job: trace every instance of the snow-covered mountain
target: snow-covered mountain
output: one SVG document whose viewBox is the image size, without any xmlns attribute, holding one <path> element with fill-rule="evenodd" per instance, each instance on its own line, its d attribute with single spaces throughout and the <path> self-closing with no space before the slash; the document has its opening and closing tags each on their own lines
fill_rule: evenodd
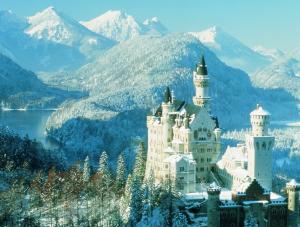
<svg viewBox="0 0 300 227">
<path fill-rule="evenodd" d="M 168 31 L 164 25 L 155 17 L 151 19 L 145 20 L 144 23 L 141 23 L 132 16 L 124 12 L 120 11 L 113 11 L 111 10 L 89 21 L 85 21 L 79 22 L 92 31 L 96 33 L 117 41 L 119 42 L 127 40 L 138 36 L 145 35 L 164 35 L 168 33 Z"/>
<path fill-rule="evenodd" d="M 20 18 L 11 12 L 9 11 L 2 11 L 0 14 L 0 52 L 12 59 L 20 65 L 28 69 L 36 71 L 42 70 L 49 71 L 55 71 L 59 69 L 67 69 L 74 68 L 81 65 L 85 62 L 84 56 L 77 49 L 61 44 L 38 39 L 29 36 L 23 31 L 29 26 L 24 18 Z"/>
<path fill-rule="evenodd" d="M 279 59 L 284 57 L 285 55 L 286 54 L 282 51 L 278 49 L 272 48 L 266 48 L 262 46 L 258 45 L 253 48 L 253 50 L 261 55 L 266 57 L 269 58 L 270 61 L 274 61 L 279 60 Z"/>
<path fill-rule="evenodd" d="M 0 102 L 4 107 L 11 108 L 52 108 L 56 107 L 67 98 L 70 98 L 72 94 L 64 91 L 52 88 L 42 83 L 33 72 L 28 71 L 22 68 L 10 59 L 0 53 Z M 77 95 L 72 97 L 75 98 L 79 96 Z"/>
<path fill-rule="evenodd" d="M 296 98 L 300 99 L 300 61 L 292 58 L 283 58 L 273 63 L 257 73 L 251 77 L 252 80 L 255 85 L 264 88 L 281 88 L 286 90 L 292 94 Z"/>
<path fill-rule="evenodd" d="M 151 35 L 165 35 L 169 33 L 168 29 L 161 23 L 157 17 L 154 17 L 150 19 L 146 19 L 143 23 L 144 27 L 144 30 L 146 30 L 146 34 Z"/>
<path fill-rule="evenodd" d="M 226 32 L 222 29 L 216 26 L 214 26 L 203 31 L 197 32 L 192 32 L 190 33 L 200 40 L 203 44 L 210 48 L 222 61 L 229 65 L 233 67 L 240 68 L 248 73 L 252 74 L 259 69 L 269 64 L 270 60 L 266 57 L 254 51 L 250 48 Z"/>
<path fill-rule="evenodd" d="M 126 148 L 132 137 L 145 136 L 146 130 L 146 112 L 155 107 L 162 100 L 163 92 L 168 84 L 174 90 L 177 99 L 184 99 L 191 103 L 194 93 L 194 86 L 192 80 L 192 72 L 202 53 L 205 54 L 211 79 L 211 93 L 213 100 L 212 108 L 214 113 L 218 116 L 223 127 L 245 126 L 248 122 L 249 111 L 259 102 L 272 112 L 274 118 L 279 118 L 285 116 L 293 116 L 299 113 L 293 103 L 294 99 L 284 92 L 263 90 L 252 87 L 251 82 L 247 74 L 240 70 L 229 67 L 219 60 L 214 54 L 191 35 L 178 34 L 161 37 L 141 37 L 121 43 L 112 48 L 93 62 L 86 65 L 75 72 L 57 75 L 57 79 L 78 88 L 83 88 L 90 91 L 90 97 L 77 102 L 69 103 L 53 114 L 48 122 L 49 134 L 73 149 L 84 151 L 97 151 L 101 149 L 116 153 Z M 285 102 L 280 102 L 281 109 L 279 108 L 278 97 Z"/>
<path fill-rule="evenodd" d="M 114 43 L 113 41 L 93 32 L 89 30 L 73 19 L 69 17 L 63 13 L 59 12 L 53 7 L 50 7 L 28 18 L 29 27 L 24 31 L 32 37 L 39 39 L 50 41 L 61 44 L 67 45 L 73 47 L 78 47 L 83 53 L 87 54 L 91 54 L 90 51 L 93 50 L 104 50 L 110 48 Z"/>
</svg>

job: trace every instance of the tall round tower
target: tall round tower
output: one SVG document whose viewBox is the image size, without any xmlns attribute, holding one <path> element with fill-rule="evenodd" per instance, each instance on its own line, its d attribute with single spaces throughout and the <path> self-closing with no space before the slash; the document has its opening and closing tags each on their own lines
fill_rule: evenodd
<svg viewBox="0 0 300 227">
<path fill-rule="evenodd" d="M 252 132 L 246 136 L 246 144 L 248 156 L 248 174 L 252 179 L 256 179 L 263 188 L 270 190 L 272 190 L 272 150 L 274 145 L 275 139 L 273 136 L 268 136 L 268 128 L 269 124 L 270 114 L 259 105 L 257 105 L 256 109 L 250 113 L 250 119 L 252 127 Z"/>
<path fill-rule="evenodd" d="M 252 127 L 252 132 L 253 136 L 267 136 L 268 132 L 269 120 L 270 116 L 269 112 L 268 112 L 261 107 L 258 103 L 257 106 L 255 110 L 250 113 L 250 119 Z"/>
<path fill-rule="evenodd" d="M 290 182 L 286 184 L 286 188 L 288 196 L 288 226 L 291 227 L 297 227 L 299 223 L 299 198 L 300 184 L 296 183 L 296 181 L 295 180 L 291 180 Z"/>
<path fill-rule="evenodd" d="M 162 140 L 164 147 L 167 147 L 171 141 L 172 135 L 172 128 L 171 121 L 169 113 L 172 112 L 173 105 L 172 100 L 172 96 L 169 87 L 167 87 L 164 96 L 164 100 L 162 104 L 162 114 L 161 121 L 163 129 L 162 134 Z"/>
<path fill-rule="evenodd" d="M 209 80 L 206 63 L 205 62 L 204 56 L 203 55 L 200 61 L 200 62 L 197 66 L 196 71 L 193 72 L 193 79 L 195 87 L 196 93 L 194 97 L 193 98 L 193 103 L 198 106 L 205 107 L 210 113 L 210 101 L 211 99 L 209 95 Z"/>
<path fill-rule="evenodd" d="M 207 205 L 208 224 L 207 226 L 210 227 L 219 227 L 220 225 L 220 210 L 219 206 L 220 202 L 219 198 L 220 196 L 221 188 L 219 187 L 214 183 L 212 183 L 207 189 L 208 198 Z"/>
</svg>

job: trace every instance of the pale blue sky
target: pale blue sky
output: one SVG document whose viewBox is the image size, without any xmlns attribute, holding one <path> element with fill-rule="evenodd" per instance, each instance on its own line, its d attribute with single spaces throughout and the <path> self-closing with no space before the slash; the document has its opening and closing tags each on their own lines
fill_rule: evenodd
<svg viewBox="0 0 300 227">
<path fill-rule="evenodd" d="M 28 16 L 49 6 L 54 6 L 57 10 L 61 11 L 78 20 L 87 20 L 97 16 L 110 9 L 118 10 L 122 10 L 142 21 L 147 18 L 157 16 L 172 32 L 198 31 L 214 25 L 218 25 L 226 31 L 236 37 L 249 46 L 253 46 L 259 44 L 269 48 L 273 47 L 285 50 L 291 50 L 300 46 L 300 0 L 205 0 L 137 0 L 0 0 L 0 9 L 5 11 L 9 9 L 21 16 Z"/>
</svg>

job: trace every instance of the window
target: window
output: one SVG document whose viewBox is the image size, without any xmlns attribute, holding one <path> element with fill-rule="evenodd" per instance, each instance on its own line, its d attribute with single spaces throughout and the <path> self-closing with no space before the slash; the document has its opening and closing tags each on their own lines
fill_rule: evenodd
<svg viewBox="0 0 300 227">
<path fill-rule="evenodd" d="M 184 172 L 184 167 L 180 167 L 179 170 L 180 172 Z"/>
<path fill-rule="evenodd" d="M 201 163 L 205 162 L 204 161 L 204 158 L 201 158 Z"/>
<path fill-rule="evenodd" d="M 259 150 L 259 142 L 256 142 L 256 149 Z"/>
<path fill-rule="evenodd" d="M 263 141 L 262 148 L 263 149 L 265 150 L 266 148 L 266 143 L 264 142 Z"/>
<path fill-rule="evenodd" d="M 201 167 L 200 170 L 202 173 L 204 171 L 204 167 Z"/>
<path fill-rule="evenodd" d="M 165 165 L 166 170 L 168 167 L 168 165 Z"/>
</svg>

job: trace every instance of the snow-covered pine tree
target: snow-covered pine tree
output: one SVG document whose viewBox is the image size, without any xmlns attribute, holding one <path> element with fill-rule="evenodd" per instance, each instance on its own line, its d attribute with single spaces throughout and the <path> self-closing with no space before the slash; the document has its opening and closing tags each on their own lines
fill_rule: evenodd
<svg viewBox="0 0 300 227">
<path fill-rule="evenodd" d="M 89 157 L 87 156 L 84 162 L 83 173 L 83 180 L 84 182 L 88 182 L 90 178 L 90 170 Z"/>
<path fill-rule="evenodd" d="M 133 226 L 135 226 L 140 220 L 142 216 L 143 206 L 143 192 L 142 183 L 139 176 L 137 175 L 133 177 L 131 189 L 130 208 L 130 224 Z"/>
<path fill-rule="evenodd" d="M 146 155 L 145 151 L 144 144 L 145 143 L 141 142 L 138 149 L 136 156 L 134 168 L 133 173 L 133 178 L 138 177 L 140 182 L 142 183 L 144 179 L 146 164 Z"/>
<path fill-rule="evenodd" d="M 102 182 L 103 186 L 107 188 L 111 185 L 112 179 L 111 180 L 111 175 L 108 162 L 108 156 L 106 152 L 104 151 L 103 151 L 100 157 L 99 164 L 99 171 L 98 171 L 102 176 Z"/>
<path fill-rule="evenodd" d="M 130 203 L 131 201 L 131 195 L 132 177 L 130 173 L 127 178 L 126 184 L 125 187 L 124 195 L 121 197 L 119 205 L 120 215 L 122 219 L 123 223 L 127 224 L 129 221 L 129 219 L 131 211 Z"/>
<path fill-rule="evenodd" d="M 123 153 L 121 153 L 118 158 L 117 172 L 116 175 L 116 184 L 117 190 L 119 190 L 123 188 L 125 186 L 126 182 L 126 170 L 124 157 Z"/>
</svg>

